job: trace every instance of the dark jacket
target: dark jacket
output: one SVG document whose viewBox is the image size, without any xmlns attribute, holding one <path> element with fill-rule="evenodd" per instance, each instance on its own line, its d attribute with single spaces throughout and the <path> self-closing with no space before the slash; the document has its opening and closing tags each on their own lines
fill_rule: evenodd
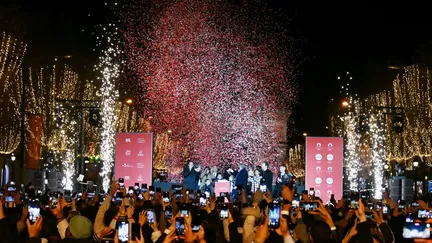
<svg viewBox="0 0 432 243">
<path fill-rule="evenodd" d="M 194 190 L 194 191 L 198 189 L 198 183 L 200 174 L 201 173 L 197 172 L 193 167 L 191 171 L 188 166 L 186 166 L 183 171 L 183 175 L 184 179 L 183 183 L 185 189 L 190 189 Z"/>
<path fill-rule="evenodd" d="M 248 179 L 248 174 L 245 168 L 244 168 L 240 170 L 236 176 L 235 181 L 235 186 L 241 185 L 246 191 Z"/>
<path fill-rule="evenodd" d="M 273 173 L 269 170 L 267 170 L 263 172 L 263 179 L 267 180 L 266 181 L 267 190 L 270 192 L 272 192 L 273 175 Z"/>
</svg>

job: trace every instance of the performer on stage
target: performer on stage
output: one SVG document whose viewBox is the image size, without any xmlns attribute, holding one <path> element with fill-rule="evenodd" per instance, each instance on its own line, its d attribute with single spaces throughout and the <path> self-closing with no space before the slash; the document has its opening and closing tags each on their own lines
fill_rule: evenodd
<svg viewBox="0 0 432 243">
<path fill-rule="evenodd" d="M 261 167 L 263 171 L 263 180 L 264 178 L 266 182 L 267 190 L 270 192 L 272 192 L 273 174 L 269 169 L 268 171 L 268 162 L 263 162 L 265 163 L 262 163 Z"/>
<path fill-rule="evenodd" d="M 286 166 L 282 165 L 281 167 L 280 165 L 280 171 L 277 178 L 276 183 L 276 187 L 274 191 L 273 196 L 275 198 L 280 196 L 282 190 L 282 186 L 290 183 L 291 177 L 287 172 Z"/>
<path fill-rule="evenodd" d="M 190 189 L 194 190 L 194 191 L 198 189 L 198 183 L 200 176 L 200 169 L 199 165 L 193 165 L 195 164 L 191 161 L 190 160 L 185 168 L 184 168 L 183 172 L 184 182 L 183 180 L 184 188 L 186 189 Z"/>
</svg>

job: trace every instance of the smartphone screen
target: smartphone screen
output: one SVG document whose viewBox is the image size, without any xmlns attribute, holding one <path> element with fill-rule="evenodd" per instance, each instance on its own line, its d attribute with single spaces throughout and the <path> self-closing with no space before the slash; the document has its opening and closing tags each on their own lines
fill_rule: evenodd
<svg viewBox="0 0 432 243">
<path fill-rule="evenodd" d="M 165 218 L 167 219 L 171 219 L 172 217 L 172 210 L 171 206 L 166 206 L 165 211 Z"/>
<path fill-rule="evenodd" d="M 300 202 L 299 206 L 300 210 L 305 211 L 315 211 L 317 208 L 318 207 L 318 203 L 316 202 Z"/>
<path fill-rule="evenodd" d="M 405 208 L 405 205 L 399 205 L 398 208 L 398 212 L 403 212 Z"/>
<path fill-rule="evenodd" d="M 129 223 L 126 221 L 117 221 L 117 225 L 118 237 L 119 242 L 125 243 L 129 242 Z"/>
<path fill-rule="evenodd" d="M 135 183 L 134 186 L 134 190 L 140 189 L 139 188 L 139 183 Z"/>
<path fill-rule="evenodd" d="M 270 228 L 279 228 L 280 224 L 280 205 L 278 204 L 272 203 L 269 208 L 269 222 L 268 224 Z"/>
<path fill-rule="evenodd" d="M 5 205 L 6 208 L 10 208 L 14 207 L 15 203 L 14 202 L 14 198 L 11 196 L 6 196 L 5 201 L 6 202 Z"/>
<path fill-rule="evenodd" d="M 176 235 L 179 236 L 183 236 L 184 234 L 185 227 L 184 222 L 184 218 L 182 217 L 178 217 L 180 218 L 176 218 Z"/>
<path fill-rule="evenodd" d="M 122 204 L 123 197 L 123 193 L 122 192 L 117 192 L 116 194 L 115 203 L 118 207 L 119 206 Z"/>
<path fill-rule="evenodd" d="M 119 189 L 122 190 L 124 189 L 124 178 L 119 178 L 118 181 L 119 185 Z"/>
<path fill-rule="evenodd" d="M 221 219 L 225 219 L 228 218 L 228 209 L 227 205 L 223 205 L 220 211 L 220 217 Z"/>
<path fill-rule="evenodd" d="M 163 195 L 163 202 L 165 203 L 169 203 L 170 201 L 169 196 L 169 192 L 164 192 Z"/>
<path fill-rule="evenodd" d="M 132 223 L 132 235 L 131 235 L 133 242 L 136 239 L 140 239 L 141 237 L 141 228 L 139 223 Z"/>
<path fill-rule="evenodd" d="M 72 202 L 71 192 L 68 190 L 67 189 L 64 193 L 64 195 L 65 201 L 69 203 L 70 202 Z"/>
<path fill-rule="evenodd" d="M 187 208 L 183 207 L 182 208 L 180 211 L 180 217 L 188 217 L 188 212 Z"/>
<path fill-rule="evenodd" d="M 154 195 L 155 191 L 154 186 L 149 186 L 149 193 L 150 195 Z"/>
<path fill-rule="evenodd" d="M 388 212 L 388 206 L 384 205 L 383 208 L 383 214 L 387 214 Z"/>
<path fill-rule="evenodd" d="M 417 212 L 417 218 L 420 219 L 427 219 L 432 218 L 432 212 L 428 209 L 419 209 Z"/>
<path fill-rule="evenodd" d="M 206 206 L 207 199 L 205 197 L 201 196 L 200 199 L 200 203 L 199 201 L 200 205 L 201 206 Z"/>
<path fill-rule="evenodd" d="M 129 186 L 128 188 L 128 192 L 129 196 L 132 196 L 134 193 L 134 187 L 133 186 Z"/>
<path fill-rule="evenodd" d="M 403 237 L 407 239 L 429 239 L 430 237 L 430 224 L 426 223 L 405 223 L 403 229 Z"/>
<path fill-rule="evenodd" d="M 153 224 L 155 219 L 155 214 L 153 210 L 149 210 L 148 212 L 147 210 L 147 221 L 149 224 Z"/>
<path fill-rule="evenodd" d="M 34 224 L 39 217 L 40 215 L 40 204 L 38 199 L 31 199 L 30 201 L 29 199 L 28 212 L 28 216 L 30 223 Z"/>
<path fill-rule="evenodd" d="M 141 184 L 141 192 L 145 193 L 147 190 L 147 184 Z"/>
<path fill-rule="evenodd" d="M 310 188 L 309 192 L 309 196 L 314 196 L 315 195 L 314 188 Z"/>
</svg>

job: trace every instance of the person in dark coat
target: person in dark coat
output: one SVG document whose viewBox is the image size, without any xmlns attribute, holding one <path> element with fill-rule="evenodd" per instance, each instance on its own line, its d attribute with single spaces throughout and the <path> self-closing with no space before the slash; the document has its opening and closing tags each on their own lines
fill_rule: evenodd
<svg viewBox="0 0 432 243">
<path fill-rule="evenodd" d="M 274 191 L 272 189 L 273 177 L 273 173 L 269 170 L 268 169 L 268 162 L 263 162 L 265 163 L 262 163 L 261 167 L 263 171 L 263 180 L 264 178 L 266 183 L 267 189 L 270 192 Z"/>
<path fill-rule="evenodd" d="M 291 175 L 289 174 L 288 173 L 285 165 L 281 165 L 283 166 L 280 166 L 280 171 L 277 177 L 276 182 L 276 186 L 274 191 L 273 192 L 273 197 L 275 198 L 280 196 L 282 190 L 282 186 L 284 185 L 288 185 L 290 183 L 291 179 Z"/>
<path fill-rule="evenodd" d="M 248 175 L 248 173 L 244 164 L 240 164 L 239 166 L 239 170 L 237 174 L 236 173 L 235 182 L 235 186 L 237 186 L 241 185 L 245 191 L 247 189 Z"/>
<path fill-rule="evenodd" d="M 200 171 L 199 166 L 194 166 L 194 163 L 191 161 L 189 161 L 187 165 L 184 169 L 183 171 L 183 175 L 184 181 L 183 179 L 184 188 L 186 189 L 190 189 L 194 190 L 194 191 L 198 189 L 198 183 L 200 175 Z"/>
</svg>

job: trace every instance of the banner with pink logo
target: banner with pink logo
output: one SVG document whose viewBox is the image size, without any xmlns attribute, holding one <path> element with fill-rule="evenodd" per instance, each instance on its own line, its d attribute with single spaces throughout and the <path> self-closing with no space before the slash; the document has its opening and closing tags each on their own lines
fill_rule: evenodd
<svg viewBox="0 0 432 243">
<path fill-rule="evenodd" d="M 306 137 L 306 168 L 305 181 L 306 191 L 313 187 L 315 191 L 315 196 L 320 197 L 324 203 L 330 202 L 331 194 L 334 194 L 336 201 L 342 197 L 343 189 L 343 141 L 341 137 Z"/>
<path fill-rule="evenodd" d="M 136 183 L 145 183 L 149 185 L 152 185 L 152 170 L 153 164 L 152 160 L 153 144 L 153 133 L 116 133 L 115 179 L 124 178 L 124 182 L 126 186 L 132 186 Z"/>
</svg>

